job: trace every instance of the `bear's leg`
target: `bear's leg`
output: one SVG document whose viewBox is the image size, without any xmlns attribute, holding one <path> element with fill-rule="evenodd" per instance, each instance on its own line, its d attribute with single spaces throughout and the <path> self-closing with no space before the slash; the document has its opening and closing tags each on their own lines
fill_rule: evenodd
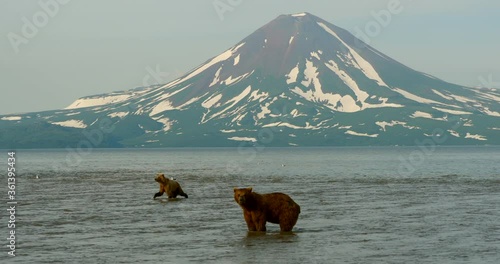
<svg viewBox="0 0 500 264">
<path fill-rule="evenodd" d="M 256 229 L 256 231 L 260 231 L 265 232 L 266 230 L 266 219 L 264 213 L 260 212 L 256 212 L 252 213 L 252 219 L 255 225 Z"/>
<path fill-rule="evenodd" d="M 188 195 L 182 190 L 183 189 L 179 187 L 179 194 L 184 197 L 187 198 L 188 198 Z"/>
<path fill-rule="evenodd" d="M 163 195 L 163 194 L 166 190 L 162 184 L 160 184 L 159 192 L 155 193 L 154 198 L 154 199 L 159 196 Z"/>
<path fill-rule="evenodd" d="M 154 199 L 159 196 L 163 195 L 163 192 L 157 192 L 156 194 L 155 192 Z"/>
<path fill-rule="evenodd" d="M 254 223 L 252 219 L 252 217 L 251 213 L 244 211 L 244 218 L 245 220 L 249 231 L 257 231 L 257 230 Z"/>
<path fill-rule="evenodd" d="M 282 232 L 288 232 L 292 231 L 294 224 L 289 223 L 284 221 L 285 222 L 280 222 L 280 228 Z"/>
<path fill-rule="evenodd" d="M 172 191 L 169 189 L 166 190 L 166 191 L 168 198 L 176 198 L 178 194 L 176 191 Z"/>
<path fill-rule="evenodd" d="M 298 218 L 300 211 L 294 208 L 286 213 L 282 214 L 282 215 L 280 218 L 280 228 L 282 232 L 287 232 L 292 231 L 292 230 L 298 219 Z"/>
</svg>

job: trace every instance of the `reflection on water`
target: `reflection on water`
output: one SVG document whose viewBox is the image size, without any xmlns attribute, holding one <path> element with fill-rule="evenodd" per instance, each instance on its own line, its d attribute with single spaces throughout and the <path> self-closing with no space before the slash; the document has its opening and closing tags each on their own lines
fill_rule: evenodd
<svg viewBox="0 0 500 264">
<path fill-rule="evenodd" d="M 445 149 L 436 152 L 425 166 L 409 177 L 401 177 L 394 173 L 398 165 L 398 155 L 405 155 L 404 150 L 372 149 L 342 149 L 269 150 L 251 161 L 239 159 L 236 150 L 196 151 L 98 151 L 70 171 L 59 171 L 43 162 L 63 157 L 62 153 L 18 153 L 22 164 L 18 185 L 18 255 L 14 260 L 19 263 L 158 263 L 432 263 L 496 263 L 500 258 L 500 227 L 497 222 L 500 217 L 500 174 L 499 149 Z M 278 225 L 267 223 L 268 232 L 248 232 L 240 208 L 233 200 L 233 187 L 252 186 L 255 191 L 263 193 L 276 191 L 285 192 L 301 206 L 301 215 L 292 233 L 280 233 Z M 178 180 L 189 198 L 168 199 L 164 196 L 153 201 L 153 194 L 159 190 L 154 177 L 159 170 Z M 229 159 L 236 159 L 243 171 L 238 174 L 228 174 L 224 165 Z M 2 223 L 7 220 L 2 213 Z"/>
</svg>

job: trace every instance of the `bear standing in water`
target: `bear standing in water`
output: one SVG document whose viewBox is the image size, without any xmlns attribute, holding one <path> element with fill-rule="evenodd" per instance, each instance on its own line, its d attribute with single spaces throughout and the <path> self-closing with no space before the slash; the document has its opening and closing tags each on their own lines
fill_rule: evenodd
<svg viewBox="0 0 500 264">
<path fill-rule="evenodd" d="M 157 174 L 156 178 L 155 176 L 155 181 L 159 183 L 160 187 L 160 188 L 159 192 L 154 194 L 154 199 L 159 196 L 163 195 L 164 191 L 165 193 L 166 191 L 168 198 L 175 198 L 179 195 L 183 196 L 188 199 L 188 196 L 182 189 L 179 183 L 176 181 L 172 179 L 165 178 L 164 174 Z"/>
<path fill-rule="evenodd" d="M 240 205 L 243 210 L 243 215 L 248 227 L 249 231 L 266 231 L 266 222 L 268 222 L 281 225 L 280 226 L 281 231 L 286 232 L 291 231 L 298 219 L 300 212 L 300 206 L 291 199 L 288 195 L 281 193 L 260 194 L 252 192 L 252 188 L 234 188 L 234 200 Z"/>
</svg>

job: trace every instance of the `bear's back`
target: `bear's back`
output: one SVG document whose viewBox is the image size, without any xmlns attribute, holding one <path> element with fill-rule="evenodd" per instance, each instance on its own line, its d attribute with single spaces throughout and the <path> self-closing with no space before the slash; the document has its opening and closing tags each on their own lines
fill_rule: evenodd
<svg viewBox="0 0 500 264">
<path fill-rule="evenodd" d="M 178 195 L 179 193 L 180 185 L 177 181 L 173 180 L 168 180 L 166 185 L 166 189 L 167 193 L 174 195 Z"/>
<path fill-rule="evenodd" d="M 265 208 L 267 209 L 266 216 L 268 221 L 272 223 L 279 223 L 279 217 L 283 217 L 283 213 L 297 215 L 300 213 L 300 207 L 292 198 L 285 194 L 277 192 L 278 193 L 261 194 L 262 200 L 266 205 Z"/>
</svg>

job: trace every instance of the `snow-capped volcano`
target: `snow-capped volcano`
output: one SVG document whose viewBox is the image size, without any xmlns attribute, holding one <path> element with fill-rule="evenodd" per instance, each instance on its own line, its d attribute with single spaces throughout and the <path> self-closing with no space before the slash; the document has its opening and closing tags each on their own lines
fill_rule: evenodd
<svg viewBox="0 0 500 264">
<path fill-rule="evenodd" d="M 106 135 L 106 146 L 238 146 L 241 142 L 285 146 L 336 145 L 377 145 L 398 144 L 413 145 L 417 139 L 447 135 L 447 139 L 439 144 L 499 144 L 500 93 L 492 89 L 474 89 L 451 84 L 404 66 L 364 43 L 348 32 L 308 13 L 279 16 L 238 43 L 172 82 L 162 85 L 81 98 L 63 110 L 1 117 L 1 124 L 17 127 L 43 124 L 65 136 L 78 134 L 80 130 L 98 128 L 101 121 L 109 120 L 115 128 Z M 58 127 L 69 130 L 62 133 Z"/>
</svg>

